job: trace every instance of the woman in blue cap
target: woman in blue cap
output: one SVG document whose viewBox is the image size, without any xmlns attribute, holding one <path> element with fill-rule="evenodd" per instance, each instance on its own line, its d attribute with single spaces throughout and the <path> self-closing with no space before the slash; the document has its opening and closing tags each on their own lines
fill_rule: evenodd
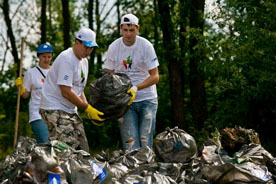
<svg viewBox="0 0 276 184">
<path fill-rule="evenodd" d="M 47 125 L 43 122 L 39 113 L 40 100 L 41 96 L 42 86 L 46 78 L 48 72 L 50 68 L 50 64 L 53 56 L 53 48 L 48 44 L 41 44 L 37 50 L 37 55 L 39 59 L 38 66 L 28 69 L 26 73 L 24 78 L 19 76 L 15 81 L 17 87 L 21 86 L 21 96 L 25 99 L 30 97 L 29 106 L 29 123 L 31 124 L 36 140 L 38 144 L 42 143 L 49 142 L 48 133 L 48 129 Z"/>
</svg>

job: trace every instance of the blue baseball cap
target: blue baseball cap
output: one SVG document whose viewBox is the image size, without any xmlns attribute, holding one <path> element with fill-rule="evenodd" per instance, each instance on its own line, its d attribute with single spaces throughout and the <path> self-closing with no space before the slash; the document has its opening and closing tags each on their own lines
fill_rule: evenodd
<svg viewBox="0 0 276 184">
<path fill-rule="evenodd" d="M 44 52 L 49 52 L 53 53 L 53 49 L 50 45 L 45 43 L 46 44 L 42 44 L 38 47 L 37 51 L 37 54 L 46 53 Z"/>
<path fill-rule="evenodd" d="M 96 42 L 96 36 L 95 32 L 88 28 L 81 28 L 77 34 L 76 35 L 76 39 L 81 40 L 84 44 L 85 45 L 88 47 L 98 47 L 98 44 Z"/>
</svg>

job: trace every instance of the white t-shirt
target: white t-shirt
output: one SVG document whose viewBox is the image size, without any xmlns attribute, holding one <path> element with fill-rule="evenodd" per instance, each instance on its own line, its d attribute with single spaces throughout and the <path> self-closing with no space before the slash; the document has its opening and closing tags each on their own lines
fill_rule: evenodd
<svg viewBox="0 0 276 184">
<path fill-rule="evenodd" d="M 134 44 L 130 46 L 126 46 L 123 42 L 122 37 L 114 41 L 109 47 L 105 64 L 106 68 L 114 71 L 120 73 L 126 73 L 130 78 L 133 85 L 137 85 L 141 83 L 150 76 L 148 71 L 155 68 L 159 66 L 159 63 L 154 49 L 152 45 L 149 41 L 142 37 L 136 35 L 136 40 Z M 156 84 L 149 87 L 138 91 L 137 92 L 136 97 L 134 101 L 135 102 L 157 98 Z"/>
<path fill-rule="evenodd" d="M 45 79 L 44 78 L 43 76 L 36 67 L 35 67 L 27 70 L 24 77 L 24 86 L 26 90 L 27 91 L 31 93 L 31 95 L 29 103 L 29 122 L 35 121 L 36 120 L 41 119 L 41 117 L 39 113 L 39 109 L 41 96 L 42 87 Z M 47 76 L 47 74 L 49 70 L 43 69 L 42 68 L 38 66 L 44 75 Z"/>
<path fill-rule="evenodd" d="M 42 90 L 42 95 L 40 105 L 40 109 L 53 110 L 62 110 L 66 112 L 71 114 L 76 113 L 77 107 L 72 103 L 68 100 L 62 96 L 61 91 L 59 86 L 62 85 L 72 87 L 72 90 L 79 96 L 81 96 L 87 81 L 88 71 L 88 62 L 86 58 L 79 60 L 74 54 L 72 48 L 68 48 L 68 49 L 64 51 L 60 54 L 58 56 L 55 60 L 49 71 Z"/>
</svg>

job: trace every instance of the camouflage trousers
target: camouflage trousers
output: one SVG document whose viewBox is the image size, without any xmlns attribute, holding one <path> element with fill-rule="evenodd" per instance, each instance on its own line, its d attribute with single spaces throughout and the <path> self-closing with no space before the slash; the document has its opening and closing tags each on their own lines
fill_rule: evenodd
<svg viewBox="0 0 276 184">
<path fill-rule="evenodd" d="M 89 147 L 84 129 L 83 123 L 82 120 L 77 113 L 71 114 L 61 110 L 48 110 L 40 109 L 39 111 L 44 122 L 47 124 L 49 133 L 49 138 L 52 142 L 52 140 L 57 140 L 65 143 L 75 149 L 80 149 L 89 152 Z"/>
</svg>

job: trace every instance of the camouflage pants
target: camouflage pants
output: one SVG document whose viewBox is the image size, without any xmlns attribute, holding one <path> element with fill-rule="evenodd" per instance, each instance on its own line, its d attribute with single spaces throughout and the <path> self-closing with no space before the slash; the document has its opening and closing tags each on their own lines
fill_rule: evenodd
<svg viewBox="0 0 276 184">
<path fill-rule="evenodd" d="M 75 149 L 81 149 L 86 151 L 89 152 L 89 147 L 84 129 L 83 123 L 81 119 L 77 113 L 71 114 L 68 113 L 60 110 L 48 110 L 40 109 L 39 111 L 44 122 L 47 124 L 49 132 L 49 139 L 52 140 L 58 140 L 63 142 Z"/>
</svg>

